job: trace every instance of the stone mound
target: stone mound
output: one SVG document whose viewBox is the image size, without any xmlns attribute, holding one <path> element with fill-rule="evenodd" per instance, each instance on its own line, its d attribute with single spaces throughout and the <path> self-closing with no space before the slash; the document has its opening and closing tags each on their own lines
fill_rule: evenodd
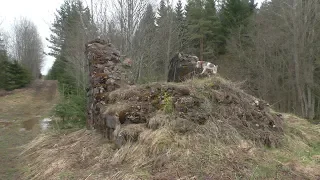
<svg viewBox="0 0 320 180">
<path fill-rule="evenodd" d="M 92 127 L 100 131 L 119 146 L 123 145 L 127 141 L 134 142 L 139 138 L 139 134 L 147 129 L 155 129 L 160 128 L 165 125 L 170 125 L 178 133 L 191 133 L 198 126 L 208 126 L 214 122 L 216 127 L 207 127 L 213 130 L 218 129 L 219 133 L 217 138 L 225 138 L 230 133 L 238 134 L 245 139 L 252 141 L 256 143 L 272 147 L 280 145 L 283 134 L 283 121 L 281 116 L 272 112 L 267 103 L 245 93 L 233 84 L 217 76 L 200 80 L 196 79 L 181 83 L 155 83 L 147 85 L 136 86 L 129 82 L 127 76 L 129 70 L 122 68 L 120 60 L 120 53 L 109 43 L 100 40 L 96 40 L 86 44 L 86 52 L 90 65 L 90 87 L 88 90 L 89 101 L 88 106 L 88 127 Z"/>
<path fill-rule="evenodd" d="M 266 102 L 257 99 L 227 84 L 222 83 L 217 78 L 212 78 L 203 83 L 193 87 L 189 87 L 190 83 L 182 84 L 161 84 L 157 83 L 141 86 L 115 90 L 107 95 L 105 101 L 108 106 L 103 106 L 100 110 L 105 123 L 103 129 L 110 129 L 113 133 L 111 138 L 119 145 L 126 141 L 133 141 L 137 140 L 138 134 L 145 129 L 156 129 L 168 123 L 174 127 L 178 133 L 191 131 L 196 126 L 206 126 L 208 121 L 214 121 L 226 131 L 234 129 L 243 137 L 256 143 L 274 147 L 280 145 L 283 133 L 283 121 L 280 115 L 272 112 Z M 136 130 L 137 132 L 128 133 L 128 130 L 121 131 L 122 128 Z M 129 128 L 133 125 L 140 128 Z M 132 133 L 137 135 L 132 136 Z"/>
</svg>

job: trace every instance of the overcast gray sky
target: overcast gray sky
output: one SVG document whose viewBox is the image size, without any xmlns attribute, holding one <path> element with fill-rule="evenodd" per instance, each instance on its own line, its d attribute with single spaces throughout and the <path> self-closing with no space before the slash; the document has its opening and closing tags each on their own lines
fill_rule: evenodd
<svg viewBox="0 0 320 180">
<path fill-rule="evenodd" d="M 50 44 L 44 39 L 50 36 L 50 28 L 49 30 L 51 24 L 54 19 L 54 13 L 60 6 L 65 0 L 5 0 L 1 0 L 0 13 L 0 20 L 4 20 L 1 29 L 7 32 L 10 32 L 13 23 L 16 18 L 22 17 L 26 17 L 35 23 L 42 38 L 45 46 L 45 51 L 47 52 L 49 51 L 47 47 Z M 43 74 L 47 74 L 48 71 L 51 67 L 55 59 L 51 57 L 46 55 L 44 65 L 42 71 Z M 260 3 L 265 0 L 255 0 Z"/>
</svg>

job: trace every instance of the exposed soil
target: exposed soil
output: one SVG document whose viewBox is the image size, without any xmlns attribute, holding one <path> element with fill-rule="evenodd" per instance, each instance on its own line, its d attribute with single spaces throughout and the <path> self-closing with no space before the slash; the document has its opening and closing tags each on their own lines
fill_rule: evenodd
<svg viewBox="0 0 320 180">
<path fill-rule="evenodd" d="M 48 117 L 50 111 L 55 104 L 57 92 L 57 81 L 42 81 L 40 80 L 35 82 L 27 88 L 15 90 L 10 92 L 5 91 L 1 91 L 0 96 L 0 179 L 20 179 L 19 174 L 25 170 L 20 168 L 24 165 L 19 162 L 19 155 L 22 151 L 21 146 L 26 144 L 38 135 L 41 131 L 40 121 L 44 118 Z"/>
</svg>

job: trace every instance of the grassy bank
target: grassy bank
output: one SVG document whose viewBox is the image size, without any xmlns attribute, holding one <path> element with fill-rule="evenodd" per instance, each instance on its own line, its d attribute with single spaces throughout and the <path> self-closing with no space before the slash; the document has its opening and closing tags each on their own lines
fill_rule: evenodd
<svg viewBox="0 0 320 180">
<path fill-rule="evenodd" d="M 94 131 L 80 130 L 63 134 L 56 132 L 39 136 L 25 147 L 23 155 L 29 165 L 24 174 L 25 179 L 125 179 L 224 179 L 319 179 L 320 165 L 319 159 L 320 129 L 319 125 L 312 125 L 307 121 L 291 115 L 282 114 L 281 122 L 276 122 L 279 130 L 268 129 L 268 123 L 264 124 L 266 119 L 262 116 L 254 119 L 247 118 L 247 124 L 243 125 L 242 118 L 231 119 L 239 115 L 234 112 L 258 113 L 251 103 L 254 98 L 241 91 L 238 86 L 222 79 L 215 79 L 194 80 L 187 83 L 193 97 L 202 98 L 206 104 L 198 113 L 219 113 L 207 119 L 205 123 L 199 124 L 175 117 L 174 110 L 165 104 L 170 101 L 165 101 L 163 110 L 159 110 L 147 124 L 133 124 L 122 127 L 121 132 L 131 139 L 118 150 L 113 144 Z M 211 95 L 205 93 L 210 92 L 222 101 L 217 103 Z M 224 99 L 227 94 L 230 98 Z"/>
<path fill-rule="evenodd" d="M 20 174 L 24 169 L 21 164 L 22 162 L 19 155 L 23 150 L 22 146 L 31 141 L 40 133 L 40 125 L 37 123 L 44 118 L 48 117 L 56 101 L 56 87 L 55 89 L 56 82 L 52 81 L 40 82 L 40 81 L 27 88 L 15 90 L 11 93 L 0 97 L 0 179 L 20 179 Z"/>
</svg>

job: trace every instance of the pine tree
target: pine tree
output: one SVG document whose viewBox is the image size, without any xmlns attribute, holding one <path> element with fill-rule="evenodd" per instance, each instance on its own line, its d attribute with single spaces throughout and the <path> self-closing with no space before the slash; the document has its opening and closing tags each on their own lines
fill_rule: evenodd
<svg viewBox="0 0 320 180">
<path fill-rule="evenodd" d="M 138 61 L 135 74 L 136 74 L 136 78 L 135 76 L 136 81 L 141 82 L 147 81 L 147 79 L 143 79 L 143 78 L 147 78 L 151 79 L 154 74 L 150 71 L 153 71 L 155 65 L 154 61 L 155 61 L 154 55 L 156 54 L 157 46 L 155 34 L 157 29 L 155 24 L 156 18 L 151 4 L 150 3 L 147 7 L 143 17 L 140 23 L 139 24 L 138 28 L 134 37 L 133 43 L 136 50 L 135 57 Z"/>
<path fill-rule="evenodd" d="M 219 21 L 216 14 L 215 2 L 213 0 L 209 1 L 201 0 L 189 0 L 186 10 L 187 10 L 188 33 L 188 37 L 192 40 L 191 44 L 198 48 L 199 48 L 199 52 L 200 60 L 204 60 L 204 56 L 205 54 L 207 59 L 214 55 L 212 49 L 214 47 L 213 43 L 215 43 L 219 40 L 217 39 L 220 26 Z"/>
<path fill-rule="evenodd" d="M 0 89 L 4 89 L 5 87 L 5 82 L 6 76 L 5 78 L 7 63 L 8 63 L 8 59 L 7 52 L 5 48 L 5 44 L 3 38 L 0 33 Z"/>
<path fill-rule="evenodd" d="M 64 79 L 68 79 L 68 77 L 66 69 L 67 62 L 65 58 L 66 53 L 65 50 L 67 45 L 68 37 L 69 32 L 71 24 L 71 17 L 72 5 L 67 1 L 65 1 L 63 5 L 61 5 L 60 9 L 57 10 L 57 14 L 55 16 L 55 20 L 53 24 L 52 25 L 50 39 L 46 39 L 51 43 L 50 49 L 52 51 L 48 54 L 54 57 L 55 57 L 55 61 L 52 67 L 49 71 L 47 77 L 47 79 L 54 80 L 58 80 L 60 84 L 64 84 L 69 83 Z"/>
<path fill-rule="evenodd" d="M 24 87 L 31 82 L 31 73 L 26 70 L 28 69 L 25 68 L 16 61 L 11 62 L 7 61 L 5 63 L 5 70 L 4 85 L 4 89 L 9 90 L 13 90 L 15 89 Z"/>
<path fill-rule="evenodd" d="M 48 47 L 51 49 L 51 52 L 48 54 L 56 58 L 60 55 L 62 50 L 65 45 L 66 39 L 67 34 L 66 34 L 68 23 L 68 19 L 70 15 L 71 10 L 71 6 L 69 2 L 67 1 L 65 1 L 63 5 L 61 5 L 60 9 L 57 10 L 57 14 L 55 16 L 55 20 L 50 29 L 52 33 L 50 36 L 50 39 L 46 39 L 51 43 L 51 46 Z"/>
<path fill-rule="evenodd" d="M 134 37 L 133 44 L 135 45 L 136 49 L 146 51 L 150 48 L 152 48 L 150 46 L 154 40 L 155 39 L 156 29 L 155 22 L 156 18 L 155 17 L 155 13 L 153 12 L 153 8 L 151 4 L 150 3 L 147 7 L 143 17 L 139 25 Z M 147 46 L 145 47 L 145 44 L 147 44 Z M 140 48 L 145 48 L 147 49 L 142 49 Z"/>
<path fill-rule="evenodd" d="M 179 0 L 176 6 L 175 11 L 175 21 L 177 26 L 178 32 L 178 36 L 179 46 L 180 51 L 183 48 L 186 43 L 186 35 L 187 31 L 186 20 L 184 14 L 183 5 L 182 7 L 182 2 L 183 1 Z"/>
<path fill-rule="evenodd" d="M 166 4 L 164 0 L 161 0 L 160 3 L 158 11 L 158 15 L 159 17 L 157 19 L 157 24 L 160 26 L 164 24 L 165 24 L 168 13 L 168 9 Z"/>
<path fill-rule="evenodd" d="M 165 74 L 166 68 L 167 54 L 168 48 L 167 50 L 168 44 L 168 38 L 170 34 L 170 17 L 169 15 L 171 8 L 167 6 L 167 5 L 164 0 L 160 0 L 160 6 L 158 9 L 158 16 L 159 16 L 156 20 L 158 26 L 157 27 L 157 32 L 156 36 L 158 41 L 157 43 L 158 47 L 157 48 L 157 58 L 155 58 L 156 64 L 157 67 L 156 72 L 159 76 Z"/>
<path fill-rule="evenodd" d="M 205 52 L 206 58 L 209 59 L 213 58 L 218 51 L 219 45 L 221 42 L 221 36 L 222 38 L 221 29 L 221 23 L 217 15 L 217 11 L 216 7 L 215 0 L 207 0 L 205 3 L 205 16 L 206 20 L 210 22 L 208 28 L 208 32 L 206 36 L 207 44 L 206 42 Z"/>
<path fill-rule="evenodd" d="M 151 41 L 151 37 L 152 39 L 156 30 L 155 21 L 156 20 L 155 15 L 153 11 L 153 8 L 151 4 L 149 4 L 146 9 L 146 11 L 140 23 L 139 28 L 139 32 L 137 32 L 137 35 L 141 35 L 145 36 L 146 41 Z M 142 38 L 141 36 L 140 38 Z"/>
<path fill-rule="evenodd" d="M 4 39 L 2 34 L 0 32 L 0 59 L 1 61 L 1 56 L 5 56 L 3 55 L 6 54 L 5 44 Z"/>
<path fill-rule="evenodd" d="M 56 58 L 56 60 L 52 68 L 49 72 L 47 77 L 50 79 L 54 79 L 58 80 L 60 84 L 64 84 L 64 87 L 69 87 L 68 93 L 77 92 L 77 88 L 81 88 L 84 89 L 86 84 L 86 64 L 87 66 L 86 60 L 83 54 L 83 44 L 88 41 L 91 36 L 96 33 L 96 28 L 92 22 L 90 13 L 89 9 L 84 7 L 81 1 L 66 1 L 60 8 L 57 12 L 54 22 L 51 29 L 52 33 L 48 41 L 53 45 L 49 47 L 51 50 L 50 55 Z M 77 59 L 73 57 L 77 55 Z"/>
<path fill-rule="evenodd" d="M 5 87 L 5 81 L 6 77 L 5 77 L 7 62 L 8 62 L 7 59 L 6 54 L 5 54 L 2 52 L 0 52 L 0 89 L 4 89 Z"/>
<path fill-rule="evenodd" d="M 255 0 L 249 0 L 248 5 L 249 3 L 249 9 L 252 14 L 257 7 L 257 3 L 255 3 Z"/>
<path fill-rule="evenodd" d="M 70 1 L 66 0 L 57 12 L 54 23 L 52 25 L 51 31 L 52 33 L 48 41 L 52 44 L 50 53 L 55 59 L 53 66 L 49 72 L 47 78 L 58 80 L 62 95 L 64 96 L 63 100 L 55 107 L 55 114 L 63 118 L 67 116 L 70 123 L 79 126 L 79 121 L 84 124 L 86 115 L 85 111 L 83 111 L 86 107 L 85 89 L 86 89 L 88 81 L 88 63 L 84 53 L 84 44 L 93 39 L 97 30 L 93 22 L 89 8 L 85 7 L 84 6 L 81 0 Z M 77 122 L 74 122 L 75 118 Z"/>
<path fill-rule="evenodd" d="M 226 46 L 226 41 L 229 37 L 231 32 L 236 30 L 240 30 L 240 34 L 244 34 L 247 30 L 249 22 L 249 18 L 254 12 L 255 9 L 257 4 L 256 4 L 254 0 L 225 0 L 222 5 L 220 17 L 221 19 L 222 29 L 222 33 L 224 37 L 223 42 L 220 46 L 224 47 Z"/>
<path fill-rule="evenodd" d="M 251 8 L 254 8 L 252 2 L 254 3 L 254 1 L 249 2 L 246 0 L 226 0 L 222 7 L 222 21 L 224 25 L 228 29 L 230 29 L 241 26 L 241 25 L 245 25 L 246 23 L 247 18 L 251 15 L 253 9 Z"/>
<path fill-rule="evenodd" d="M 177 3 L 175 10 L 176 14 L 176 20 L 179 22 L 183 22 L 184 18 L 184 14 L 183 9 L 182 2 L 183 1 L 179 0 Z"/>
</svg>

